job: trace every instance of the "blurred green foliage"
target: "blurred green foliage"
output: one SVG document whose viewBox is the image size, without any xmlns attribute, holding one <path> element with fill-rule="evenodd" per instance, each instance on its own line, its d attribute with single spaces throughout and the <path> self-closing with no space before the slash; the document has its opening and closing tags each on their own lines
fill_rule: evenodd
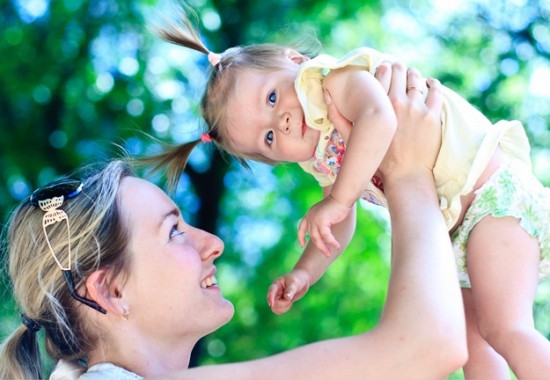
<svg viewBox="0 0 550 380">
<path fill-rule="evenodd" d="M 0 214 L 4 223 L 15 204 L 29 195 L 32 189 L 82 165 L 116 156 L 119 145 L 132 154 L 145 154 L 158 151 L 158 145 L 143 137 L 142 131 L 168 142 L 180 143 L 198 136 L 202 127 L 197 108 L 208 62 L 202 55 L 161 42 L 147 30 L 147 21 L 168 2 L 117 0 L 3 0 L 0 10 L 0 130 Z M 197 10 L 202 33 L 212 51 L 250 42 L 290 42 L 297 37 L 317 37 L 327 52 L 337 55 L 365 44 L 390 53 L 464 95 L 494 121 L 504 118 L 523 120 L 532 142 L 535 171 L 541 180 L 550 186 L 550 22 L 548 1 L 525 0 L 521 2 L 491 0 L 444 2 L 421 0 L 279 1 L 193 0 L 189 3 Z M 174 196 L 191 223 L 221 236 L 226 243 L 226 253 L 218 262 L 220 287 L 236 307 L 235 320 L 199 343 L 195 358 L 197 363 L 225 362 L 259 357 L 319 339 L 358 333 L 375 325 L 382 310 L 389 273 L 389 231 L 386 211 L 360 205 L 357 234 L 344 255 L 291 311 L 282 317 L 271 314 L 264 297 L 271 280 L 289 270 L 301 254 L 295 234 L 298 220 L 322 194 L 313 181 L 292 164 L 272 168 L 258 164 L 249 172 L 202 145 L 194 152 L 190 166 Z M 538 329 L 550 337 L 550 288 L 547 283 L 540 286 L 535 309 Z M 5 336 L 20 322 L 6 282 L 0 312 L 0 336 Z"/>
</svg>

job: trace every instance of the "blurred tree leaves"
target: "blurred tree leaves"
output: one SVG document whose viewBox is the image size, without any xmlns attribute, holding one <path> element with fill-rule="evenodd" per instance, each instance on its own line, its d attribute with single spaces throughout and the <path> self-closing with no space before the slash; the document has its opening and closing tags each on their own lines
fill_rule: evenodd
<svg viewBox="0 0 550 380">
<path fill-rule="evenodd" d="M 178 143 L 196 138 L 202 129 L 198 109 L 207 61 L 202 55 L 159 41 L 146 27 L 147 21 L 167 3 L 150 0 L 3 0 L 0 10 L 0 121 L 0 214 L 5 222 L 10 210 L 36 187 L 85 164 L 117 155 L 116 143 L 135 155 L 155 152 L 160 148 L 140 133 L 145 132 L 163 140 Z M 254 42 L 289 42 L 306 35 L 318 38 L 327 52 L 337 55 L 364 44 L 395 55 L 464 95 L 493 120 L 512 118 L 524 121 L 533 145 L 534 166 L 540 179 L 550 186 L 550 30 L 548 2 L 526 0 L 520 3 L 509 1 L 460 1 L 446 4 L 424 0 L 407 1 L 393 0 L 370 1 L 286 0 L 267 2 L 244 0 L 193 0 L 188 2 L 197 10 L 202 33 L 212 51 L 222 51 L 230 46 Z M 349 248 L 320 281 L 284 316 L 273 316 L 266 303 L 266 290 L 273 279 L 289 270 L 301 254 L 296 237 L 296 224 L 310 205 L 322 197 L 319 187 L 293 164 L 272 168 L 256 163 L 251 173 L 205 146 L 198 147 L 174 197 L 191 223 L 221 236 L 226 243 L 226 252 L 219 261 L 219 279 L 224 294 L 236 304 L 235 320 L 205 339 L 198 348 L 196 359 L 202 363 L 241 360 L 263 356 L 318 339 L 357 333 L 374 326 L 382 310 L 388 277 L 389 232 L 386 211 L 360 205 L 357 233 Z M 539 291 L 536 308 L 538 328 L 550 336 L 550 290 L 546 283 Z M 17 314 L 6 290 L 0 313 L 0 335 L 7 334 L 17 322 Z"/>
</svg>

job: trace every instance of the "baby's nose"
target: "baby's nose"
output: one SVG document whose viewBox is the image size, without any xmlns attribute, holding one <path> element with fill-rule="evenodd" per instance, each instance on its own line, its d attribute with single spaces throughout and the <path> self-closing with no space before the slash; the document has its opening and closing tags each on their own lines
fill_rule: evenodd
<svg viewBox="0 0 550 380">
<path fill-rule="evenodd" d="M 285 113 L 281 116 L 280 123 L 280 130 L 283 132 L 288 133 L 290 130 L 290 122 L 291 118 L 289 113 Z"/>
</svg>

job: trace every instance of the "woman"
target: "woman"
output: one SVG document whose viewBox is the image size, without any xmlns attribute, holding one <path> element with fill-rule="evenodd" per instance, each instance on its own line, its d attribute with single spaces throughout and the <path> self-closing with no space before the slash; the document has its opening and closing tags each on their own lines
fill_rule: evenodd
<svg viewBox="0 0 550 380">
<path fill-rule="evenodd" d="M 438 123 L 441 100 L 435 81 L 425 103 L 417 91 L 406 91 L 406 69 L 395 63 L 391 69 L 385 64 L 376 76 L 387 89 L 398 114 L 399 128 L 382 170 L 392 226 L 392 271 L 385 310 L 377 327 L 361 335 L 316 343 L 260 360 L 231 364 L 187 369 L 192 348 L 199 339 L 228 322 L 234 311 L 232 304 L 223 298 L 215 278 L 215 260 L 223 253 L 223 242 L 217 237 L 187 225 L 175 205 L 163 191 L 147 181 L 133 177 L 127 164 L 117 160 L 82 181 L 70 181 L 39 189 L 14 212 L 9 228 L 10 272 L 16 298 L 22 310 L 22 325 L 4 342 L 0 356 L 0 378 L 36 378 L 42 376 L 37 353 L 36 331 L 45 329 L 48 354 L 55 360 L 84 360 L 88 368 L 82 379 L 109 378 L 127 379 L 144 377 L 213 379 L 347 378 L 443 378 L 462 366 L 466 358 L 464 317 L 449 239 L 438 204 L 431 172 L 440 138 Z M 419 79 L 417 71 L 409 71 L 408 87 L 413 88 Z M 58 378 L 68 375 L 65 367 L 51 376 Z M 336 124 L 340 120 L 337 114 L 331 113 Z"/>
</svg>

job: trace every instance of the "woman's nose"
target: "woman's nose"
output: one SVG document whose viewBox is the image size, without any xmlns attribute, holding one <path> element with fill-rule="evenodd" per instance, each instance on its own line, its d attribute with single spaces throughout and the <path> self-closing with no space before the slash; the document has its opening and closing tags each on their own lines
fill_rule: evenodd
<svg viewBox="0 0 550 380">
<path fill-rule="evenodd" d="M 212 259 L 213 260 L 217 258 L 222 255 L 224 248 L 224 244 L 222 240 L 217 236 L 201 230 L 202 233 L 204 234 L 202 238 L 203 240 L 203 244 L 200 251 L 201 253 L 201 258 L 204 260 Z"/>
</svg>

